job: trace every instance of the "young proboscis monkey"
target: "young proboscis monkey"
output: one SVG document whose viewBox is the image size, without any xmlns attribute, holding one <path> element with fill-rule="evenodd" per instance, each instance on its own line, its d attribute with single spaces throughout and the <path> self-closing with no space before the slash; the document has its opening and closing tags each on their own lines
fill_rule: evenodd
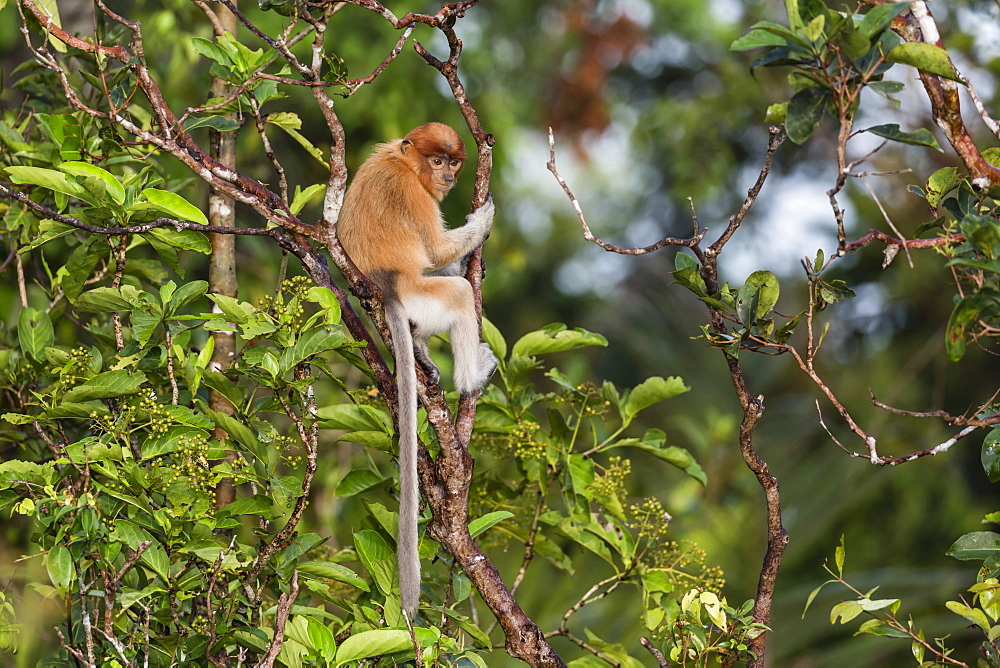
<svg viewBox="0 0 1000 668">
<path fill-rule="evenodd" d="M 426 341 L 431 336 L 449 331 L 454 360 L 454 385 L 463 396 L 480 392 L 498 363 L 487 344 L 481 342 L 471 284 L 461 275 L 465 257 L 483 243 L 491 230 L 494 208 L 490 198 L 467 218 L 466 225 L 452 230 L 446 227 L 438 204 L 453 186 L 466 155 L 462 140 L 450 126 L 434 122 L 418 126 L 403 138 L 377 146 L 372 156 L 361 166 L 348 189 L 337 226 L 339 241 L 359 270 L 379 286 L 396 362 L 395 369 L 399 401 L 398 407 L 400 504 L 397 549 L 402 608 L 412 618 L 418 607 L 421 576 L 418 549 L 419 490 L 416 466 L 417 442 L 417 393 L 415 359 L 419 361 L 435 383 L 440 374 L 430 357 Z"/>
</svg>

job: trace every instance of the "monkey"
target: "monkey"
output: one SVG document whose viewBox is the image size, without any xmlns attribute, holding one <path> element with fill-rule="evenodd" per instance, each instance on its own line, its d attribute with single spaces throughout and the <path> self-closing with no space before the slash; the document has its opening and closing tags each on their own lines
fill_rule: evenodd
<svg viewBox="0 0 1000 668">
<path fill-rule="evenodd" d="M 421 578 L 418 545 L 419 486 L 417 476 L 417 389 L 415 364 L 418 360 L 432 382 L 437 383 L 441 374 L 428 353 L 427 338 L 448 331 L 454 360 L 454 386 L 464 396 L 480 392 L 499 363 L 487 343 L 481 342 L 471 283 L 462 276 L 466 257 L 483 243 L 491 230 L 494 213 L 492 197 L 467 217 L 465 226 L 447 229 L 439 204 L 453 186 L 467 154 L 459 134 L 448 125 L 431 121 L 414 129 L 403 138 L 379 145 L 358 170 L 345 196 L 336 229 L 341 246 L 360 271 L 379 287 L 395 359 L 395 373 L 398 395 L 398 420 L 400 500 L 397 547 L 399 581 L 402 609 L 412 620 L 418 608 Z"/>
</svg>

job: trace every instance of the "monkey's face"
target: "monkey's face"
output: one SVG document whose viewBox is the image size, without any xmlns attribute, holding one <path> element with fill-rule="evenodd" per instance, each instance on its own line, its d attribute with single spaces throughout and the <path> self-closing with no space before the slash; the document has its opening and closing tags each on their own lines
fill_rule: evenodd
<svg viewBox="0 0 1000 668">
<path fill-rule="evenodd" d="M 430 183 L 432 192 L 441 201 L 454 185 L 459 171 L 464 161 L 446 154 L 439 154 L 426 157 Z"/>
</svg>

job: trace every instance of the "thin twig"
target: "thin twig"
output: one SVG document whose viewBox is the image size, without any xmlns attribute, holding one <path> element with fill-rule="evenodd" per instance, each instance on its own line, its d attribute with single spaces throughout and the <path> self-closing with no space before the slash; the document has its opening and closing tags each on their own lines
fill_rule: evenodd
<svg viewBox="0 0 1000 668">
<path fill-rule="evenodd" d="M 292 572 L 289 592 L 281 594 L 278 602 L 275 620 L 274 635 L 263 658 L 256 664 L 256 668 L 271 668 L 281 650 L 284 638 L 286 622 L 299 590 L 298 579 L 298 570 Z"/>
<path fill-rule="evenodd" d="M 684 239 L 673 237 L 667 237 L 651 245 L 639 248 L 624 248 L 605 241 L 593 235 L 588 224 L 579 202 L 557 169 L 556 162 L 554 133 L 551 126 L 548 130 L 550 159 L 545 167 L 552 173 L 572 204 L 583 231 L 584 239 L 593 243 L 611 252 L 628 255 L 640 255 L 656 251 L 670 245 L 689 247 L 696 246 L 706 234 L 707 230 L 702 230 L 690 239 Z"/>
<path fill-rule="evenodd" d="M 914 266 L 910 250 L 906 243 L 906 239 L 899 231 L 893 222 L 866 178 L 862 178 L 863 183 L 882 214 L 885 221 L 896 236 L 904 241 L 902 245 L 906 255 L 911 270 Z"/>
<path fill-rule="evenodd" d="M 670 662 L 646 637 L 641 637 L 640 642 L 653 656 L 656 661 L 657 661 L 660 668 L 666 668 L 670 666 Z"/>
</svg>

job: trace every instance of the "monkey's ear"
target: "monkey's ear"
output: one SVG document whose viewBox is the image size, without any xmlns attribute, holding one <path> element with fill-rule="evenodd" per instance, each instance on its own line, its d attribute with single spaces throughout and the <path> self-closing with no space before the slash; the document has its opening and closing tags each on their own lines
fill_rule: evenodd
<svg viewBox="0 0 1000 668">
<path fill-rule="evenodd" d="M 408 148 L 413 144 L 409 139 L 403 139 L 400 145 L 400 150 L 405 156 Z"/>
</svg>

